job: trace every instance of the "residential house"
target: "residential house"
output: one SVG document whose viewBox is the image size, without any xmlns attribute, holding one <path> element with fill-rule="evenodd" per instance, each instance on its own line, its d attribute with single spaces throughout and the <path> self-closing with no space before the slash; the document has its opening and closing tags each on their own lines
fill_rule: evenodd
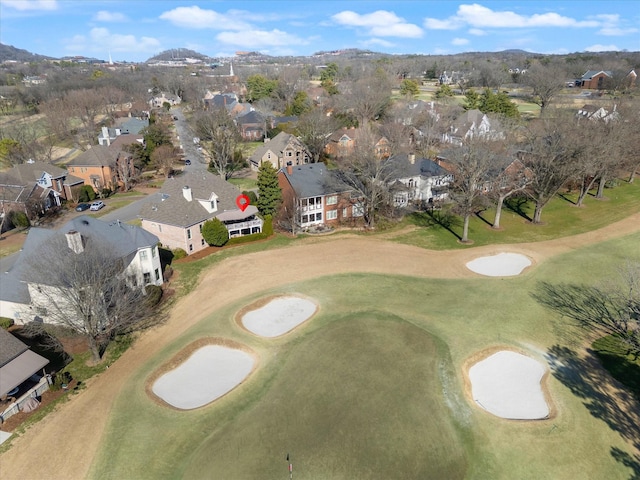
<svg viewBox="0 0 640 480">
<path fill-rule="evenodd" d="M 265 139 L 265 143 L 256 149 L 249 159 L 252 170 L 257 170 L 263 163 L 268 162 L 272 164 L 274 168 L 280 169 L 289 164 L 294 166 L 306 164 L 310 162 L 312 157 L 306 146 L 295 136 L 285 132 L 281 132 L 272 139 Z"/>
<path fill-rule="evenodd" d="M 422 205 L 447 199 L 449 186 L 453 181 L 453 175 L 439 164 L 426 158 L 416 158 L 415 154 L 397 154 L 387 160 L 393 164 L 394 177 L 390 186 L 393 199 L 393 205 L 397 207 L 405 207 L 412 204 Z"/>
<path fill-rule="evenodd" d="M 176 95 L 164 92 L 162 92 L 159 94 L 154 96 L 149 100 L 149 104 L 151 108 L 162 108 L 166 102 L 171 106 L 178 105 L 181 103 L 181 98 Z"/>
<path fill-rule="evenodd" d="M 333 226 L 344 223 L 356 223 L 363 215 L 363 209 L 357 200 L 352 198 L 350 190 L 339 181 L 332 172 L 322 163 L 295 166 L 289 165 L 278 172 L 278 181 L 283 194 L 283 210 L 282 215 L 293 217 L 293 223 L 300 228 L 305 229 L 322 225 Z"/>
<path fill-rule="evenodd" d="M 584 73 L 579 81 L 580 83 L 579 87 L 586 89 L 604 89 L 609 79 L 613 78 L 613 74 L 611 71 L 595 70 L 590 70 Z"/>
<path fill-rule="evenodd" d="M 33 299 L 37 297 L 43 288 L 65 288 L 58 285 L 43 285 L 42 279 L 34 265 L 38 262 L 42 264 L 42 268 L 47 268 L 47 258 L 40 259 L 41 247 L 62 236 L 69 248 L 78 254 L 91 239 L 97 239 L 108 244 L 116 257 L 114 260 L 122 259 L 124 263 L 123 278 L 134 279 L 134 284 L 141 286 L 164 284 L 157 244 L 159 240 L 155 235 L 138 227 L 117 221 L 109 223 L 87 215 L 81 215 L 74 218 L 57 230 L 41 228 L 31 228 L 18 258 L 12 268 L 2 276 L 3 287 L 0 291 L 0 316 L 11 318 L 18 324 L 28 323 L 39 317 L 43 321 L 47 321 L 46 314 L 34 311 L 31 306 Z"/>
<path fill-rule="evenodd" d="M 237 117 L 235 121 L 241 136 L 246 141 L 260 141 L 266 137 L 266 121 L 264 117 L 260 112 L 254 110 L 244 115 Z"/>
<path fill-rule="evenodd" d="M 83 183 L 82 179 L 73 175 L 61 168 L 47 163 L 30 160 L 23 164 L 17 165 L 10 169 L 0 173 L 0 200 L 1 212 L 7 212 L 15 210 L 25 212 L 31 219 L 43 214 L 51 208 L 61 205 L 62 201 L 72 200 Z"/>
<path fill-rule="evenodd" d="M 487 115 L 476 109 L 472 109 L 459 116 L 442 135 L 442 139 L 443 143 L 449 143 L 457 145 L 461 145 L 475 136 L 491 140 L 499 140 L 504 138 L 504 134 L 501 129 L 498 119 L 490 119 Z"/>
<path fill-rule="evenodd" d="M 119 126 L 111 128 L 104 126 L 101 128 L 101 132 L 98 136 L 98 144 L 104 146 L 110 146 L 116 139 L 118 137 L 122 135 L 138 135 L 142 131 L 149 126 L 149 119 L 141 119 L 133 117 L 127 117 L 126 120 L 119 122 Z"/>
<path fill-rule="evenodd" d="M 7 408 L 0 407 L 0 417 L 4 420 L 22 410 L 26 401 L 34 401 L 33 397 L 38 396 L 49 388 L 44 368 L 50 361 L 31 350 L 28 346 L 6 330 L 0 328 L 0 398 L 12 397 L 17 400 L 11 402 Z"/>
<path fill-rule="evenodd" d="M 162 244 L 172 249 L 180 248 L 191 254 L 201 250 L 208 246 L 200 231 L 205 222 L 214 218 L 221 220 L 227 228 L 230 238 L 262 232 L 263 220 L 257 216 L 258 211 L 255 205 L 248 205 L 243 211 L 237 207 L 236 200 L 241 193 L 238 188 L 217 176 L 203 170 L 185 172 L 181 175 L 167 179 L 158 193 L 152 195 L 142 208 L 139 215 L 142 221 L 142 227 L 157 236 Z"/>
<path fill-rule="evenodd" d="M 379 158 L 387 158 L 390 154 L 390 145 L 388 139 L 382 135 L 376 134 L 372 137 L 366 130 L 359 128 L 352 127 L 338 130 L 329 136 L 325 149 L 326 154 L 334 158 L 343 158 L 352 154 L 359 143 L 368 142 L 374 142 L 369 147 L 373 149 L 375 155 Z"/>
<path fill-rule="evenodd" d="M 83 179 L 85 185 L 89 185 L 93 187 L 96 192 L 100 192 L 104 189 L 115 190 L 123 183 L 120 178 L 120 172 L 132 172 L 134 168 L 132 155 L 124 151 L 111 148 L 103 145 L 99 145 L 90 148 L 71 161 L 67 165 L 68 171 L 79 178 Z"/>
</svg>

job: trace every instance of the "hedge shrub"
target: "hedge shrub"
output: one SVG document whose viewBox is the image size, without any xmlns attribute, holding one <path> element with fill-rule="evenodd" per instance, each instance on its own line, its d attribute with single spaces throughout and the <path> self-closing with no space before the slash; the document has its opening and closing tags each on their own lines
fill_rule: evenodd
<svg viewBox="0 0 640 480">
<path fill-rule="evenodd" d="M 2 328 L 6 330 L 13 325 L 14 325 L 14 320 L 10 318 L 4 317 L 0 317 L 0 328 Z"/>
<path fill-rule="evenodd" d="M 173 254 L 173 260 L 179 260 L 179 259 L 187 257 L 187 253 L 184 249 L 180 248 L 175 248 L 177 249 L 172 250 Z"/>
<path fill-rule="evenodd" d="M 162 297 L 163 292 L 161 287 L 156 285 L 151 284 L 146 286 L 145 289 L 146 296 L 146 300 L 151 308 L 152 307 L 156 306 L 160 301 Z"/>
</svg>

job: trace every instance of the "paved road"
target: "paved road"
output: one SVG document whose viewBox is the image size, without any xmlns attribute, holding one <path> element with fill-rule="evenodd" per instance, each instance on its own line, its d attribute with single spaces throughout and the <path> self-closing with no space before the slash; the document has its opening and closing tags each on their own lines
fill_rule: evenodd
<svg viewBox="0 0 640 480">
<path fill-rule="evenodd" d="M 191 160 L 191 166 L 185 166 L 185 170 L 203 170 L 207 169 L 207 163 L 201 152 L 197 150 L 197 145 L 192 142 L 195 135 L 190 127 L 187 123 L 181 107 L 176 106 L 171 109 L 171 113 L 178 119 L 176 121 L 175 119 L 176 131 L 179 137 L 185 159 Z"/>
</svg>

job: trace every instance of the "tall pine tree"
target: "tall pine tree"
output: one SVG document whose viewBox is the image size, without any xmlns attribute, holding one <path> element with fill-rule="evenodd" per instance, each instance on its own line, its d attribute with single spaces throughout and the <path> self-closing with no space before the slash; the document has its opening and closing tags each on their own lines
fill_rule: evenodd
<svg viewBox="0 0 640 480">
<path fill-rule="evenodd" d="M 259 195 L 257 206 L 261 214 L 266 215 L 275 215 L 282 199 L 282 193 L 278 183 L 277 170 L 273 167 L 271 163 L 265 162 L 260 165 L 258 172 L 258 176 L 257 180 Z"/>
</svg>

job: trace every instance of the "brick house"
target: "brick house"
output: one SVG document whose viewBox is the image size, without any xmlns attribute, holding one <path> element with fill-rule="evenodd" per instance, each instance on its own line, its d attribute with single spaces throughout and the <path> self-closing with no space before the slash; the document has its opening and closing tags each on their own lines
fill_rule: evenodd
<svg viewBox="0 0 640 480">
<path fill-rule="evenodd" d="M 329 136 L 325 149 L 325 153 L 332 158 L 342 158 L 351 155 L 354 151 L 358 143 L 364 141 L 373 143 L 372 147 L 377 158 L 387 158 L 390 154 L 390 147 L 388 139 L 381 135 L 374 135 L 373 137 L 363 130 L 359 128 L 350 127 L 338 130 Z"/>
<path fill-rule="evenodd" d="M 167 179 L 158 193 L 150 196 L 148 201 L 142 207 L 139 216 L 142 221 L 142 228 L 156 235 L 162 244 L 172 249 L 180 248 L 191 254 L 208 247 L 201 233 L 202 226 L 207 221 L 217 217 L 226 225 L 230 238 L 262 232 L 263 220 L 257 216 L 257 208 L 253 205 L 248 205 L 243 212 L 236 206 L 236 199 L 242 193 L 238 188 L 218 176 L 204 171 L 189 171 L 177 176 Z"/>
<path fill-rule="evenodd" d="M 589 89 L 604 89 L 609 79 L 611 79 L 614 74 L 610 71 L 604 71 L 590 70 L 584 73 L 580 80 L 580 88 Z"/>
<path fill-rule="evenodd" d="M 237 117 L 235 121 L 241 136 L 246 141 L 259 141 L 265 138 L 267 125 L 264 116 L 259 112 L 254 110 L 244 115 Z"/>
<path fill-rule="evenodd" d="M 19 211 L 25 212 L 31 219 L 43 214 L 52 207 L 60 206 L 63 201 L 71 201 L 77 196 L 77 192 L 83 183 L 82 179 L 73 175 L 60 167 L 42 162 L 29 161 L 26 163 L 18 165 L 0 174 L 0 212 Z"/>
<path fill-rule="evenodd" d="M 283 194 L 281 217 L 288 217 L 298 228 L 305 229 L 321 225 L 334 226 L 341 224 L 355 224 L 363 215 L 363 210 L 357 201 L 351 197 L 351 192 L 336 179 L 323 163 L 294 166 L 290 165 L 278 172 L 278 181 Z"/>
<path fill-rule="evenodd" d="M 274 168 L 279 169 L 284 168 L 288 163 L 295 166 L 306 164 L 311 161 L 311 156 L 306 146 L 295 136 L 285 132 L 281 132 L 272 139 L 265 139 L 265 143 L 256 149 L 249 159 L 252 170 L 257 170 L 262 163 L 268 162 L 272 164 Z"/>
<path fill-rule="evenodd" d="M 103 145 L 98 145 L 91 148 L 81 154 L 67 164 L 68 171 L 79 178 L 83 179 L 85 185 L 89 185 L 93 187 L 96 192 L 101 192 L 105 188 L 112 190 L 117 190 L 122 183 L 119 177 L 119 171 L 126 171 L 130 172 L 134 170 L 133 158 L 131 154 L 118 149 L 114 149 Z"/>
</svg>

